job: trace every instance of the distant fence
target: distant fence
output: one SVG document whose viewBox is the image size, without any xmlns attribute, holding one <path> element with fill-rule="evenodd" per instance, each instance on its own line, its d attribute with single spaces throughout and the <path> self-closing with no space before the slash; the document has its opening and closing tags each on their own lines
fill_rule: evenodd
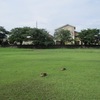
<svg viewBox="0 0 100 100">
<path fill-rule="evenodd" d="M 45 46 L 41 46 L 27 45 L 17 45 L 18 48 L 27 48 L 36 49 L 34 48 L 39 49 L 50 49 L 63 48 L 73 48 L 71 49 L 78 48 L 100 48 L 100 45 L 59 45 Z"/>
<path fill-rule="evenodd" d="M 47 46 L 41 45 L 43 46 L 38 45 L 34 46 L 36 45 L 1 45 L 0 47 L 14 47 L 21 48 L 25 48 L 38 49 L 51 49 L 64 48 L 73 48 L 71 49 L 78 48 L 100 48 L 100 45 L 51 45 Z"/>
</svg>

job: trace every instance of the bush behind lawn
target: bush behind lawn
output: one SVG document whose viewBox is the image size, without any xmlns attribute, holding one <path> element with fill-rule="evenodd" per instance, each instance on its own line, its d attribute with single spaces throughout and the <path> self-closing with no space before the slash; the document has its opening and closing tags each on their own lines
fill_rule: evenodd
<svg viewBox="0 0 100 100">
<path fill-rule="evenodd" d="M 100 100 L 100 72 L 100 50 L 98 49 L 45 49 L 47 50 L 39 49 L 26 49 L 6 48 L 0 48 L 0 100 Z M 41 72 L 46 72 L 48 76 L 44 77 L 40 77 Z M 65 71 L 61 71 L 63 67 L 67 69 Z"/>
</svg>

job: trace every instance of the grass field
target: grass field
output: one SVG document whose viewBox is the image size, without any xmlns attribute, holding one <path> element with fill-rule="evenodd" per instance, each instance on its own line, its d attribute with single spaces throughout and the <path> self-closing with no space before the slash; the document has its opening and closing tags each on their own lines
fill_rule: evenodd
<svg viewBox="0 0 100 100">
<path fill-rule="evenodd" d="M 98 49 L 43 49 L 26 49 L 6 48 L 0 48 L 0 100 L 100 100 L 100 50 Z M 45 71 L 48 75 L 45 77 L 40 77 L 40 74 Z M 68 70 L 62 71 L 61 72 L 61 67 L 62 69 L 64 67 Z"/>
</svg>

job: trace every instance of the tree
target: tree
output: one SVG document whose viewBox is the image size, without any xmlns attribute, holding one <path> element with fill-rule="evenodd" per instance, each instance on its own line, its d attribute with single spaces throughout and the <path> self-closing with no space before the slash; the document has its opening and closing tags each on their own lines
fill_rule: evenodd
<svg viewBox="0 0 100 100">
<path fill-rule="evenodd" d="M 32 39 L 34 45 L 37 46 L 46 46 L 53 45 L 54 44 L 53 37 L 44 29 L 33 28 L 30 32 L 30 35 Z"/>
<path fill-rule="evenodd" d="M 21 28 L 15 28 L 11 30 L 11 35 L 9 39 L 11 43 L 14 43 L 19 42 L 21 46 L 24 40 L 25 41 L 29 40 L 33 41 L 33 44 L 37 46 L 37 45 L 41 46 L 45 46 L 52 45 L 54 43 L 53 39 L 49 33 L 44 29 L 32 28 L 28 27 L 25 27 Z"/>
<path fill-rule="evenodd" d="M 0 45 L 8 44 L 7 38 L 7 34 L 9 34 L 9 30 L 8 32 L 4 27 L 0 26 Z"/>
<path fill-rule="evenodd" d="M 69 42 L 71 39 L 71 35 L 70 31 L 66 30 L 62 30 L 64 29 L 57 31 L 54 33 L 54 37 L 56 41 L 61 41 L 61 44 L 64 45 L 65 45 L 65 42 Z"/>
<path fill-rule="evenodd" d="M 25 40 L 27 40 L 27 36 L 30 34 L 30 30 L 33 28 L 28 27 L 24 27 L 22 28 L 15 28 L 11 30 L 11 36 L 9 37 L 10 43 L 12 43 L 19 42 L 21 46 L 23 44 L 21 43 Z"/>
<path fill-rule="evenodd" d="M 0 33 L 0 45 L 1 45 L 6 41 L 3 39 L 6 39 L 6 35 L 2 33 Z"/>
<path fill-rule="evenodd" d="M 84 29 L 86 30 L 81 30 L 80 34 L 79 32 L 79 37 L 81 41 L 82 44 L 86 45 L 90 45 L 95 44 L 99 42 L 99 30 L 97 29 L 86 29 L 88 30 Z"/>
<path fill-rule="evenodd" d="M 0 33 L 7 34 L 9 34 L 9 30 L 8 32 L 4 27 L 0 26 Z"/>
</svg>

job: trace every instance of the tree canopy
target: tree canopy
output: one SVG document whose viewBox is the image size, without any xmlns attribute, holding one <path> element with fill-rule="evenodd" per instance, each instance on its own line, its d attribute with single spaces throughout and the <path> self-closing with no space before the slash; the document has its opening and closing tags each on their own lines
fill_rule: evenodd
<svg viewBox="0 0 100 100">
<path fill-rule="evenodd" d="M 57 41 L 61 41 L 61 44 L 64 45 L 65 45 L 65 42 L 67 42 L 71 40 L 71 35 L 70 31 L 66 30 L 62 30 L 64 29 L 56 31 L 55 30 L 54 37 Z"/>
<path fill-rule="evenodd" d="M 11 33 L 11 35 L 9 39 L 11 43 L 17 42 L 21 43 L 19 44 L 22 45 L 22 42 L 25 40 L 27 40 L 27 37 L 30 33 L 31 28 L 29 27 L 22 27 L 24 28 L 19 27 L 21 28 L 16 28 L 12 29 L 10 33 Z"/>
<path fill-rule="evenodd" d="M 81 30 L 80 34 L 79 32 L 79 37 L 82 43 L 84 43 L 84 45 L 88 45 L 95 44 L 99 42 L 99 30 L 97 29 L 84 29 L 86 30 Z"/>
<path fill-rule="evenodd" d="M 33 41 L 34 45 L 44 46 L 53 45 L 54 44 L 53 37 L 54 36 L 52 36 L 44 29 L 33 28 L 33 30 L 31 30 L 30 35 Z"/>
<path fill-rule="evenodd" d="M 10 39 L 9 37 L 10 42 L 14 43 L 15 42 L 20 42 L 20 45 L 22 45 L 22 42 L 25 41 L 29 40 L 29 39 L 34 42 L 32 43 L 35 45 L 45 46 L 52 45 L 54 42 L 52 36 L 44 29 L 32 28 L 28 27 L 24 27 L 22 28 L 15 28 L 11 30 L 11 34 Z"/>
<path fill-rule="evenodd" d="M 0 26 L 0 45 L 3 45 L 6 41 L 7 43 L 7 34 L 10 32 L 8 31 L 4 28 L 5 27 Z"/>
<path fill-rule="evenodd" d="M 0 26 L 0 33 L 7 34 L 9 34 L 9 30 L 8 32 L 4 27 Z"/>
</svg>

